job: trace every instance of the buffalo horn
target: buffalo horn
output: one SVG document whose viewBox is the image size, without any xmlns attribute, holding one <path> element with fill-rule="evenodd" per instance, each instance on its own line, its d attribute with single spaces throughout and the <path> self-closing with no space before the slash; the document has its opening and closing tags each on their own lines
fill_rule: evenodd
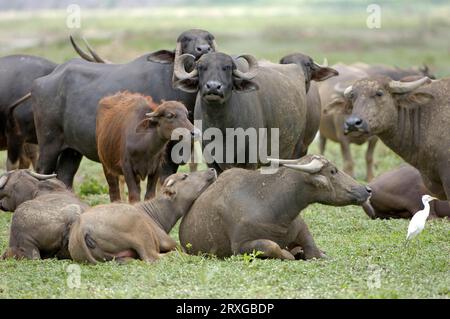
<svg viewBox="0 0 450 319">
<path fill-rule="evenodd" d="M 190 72 L 186 72 L 185 66 L 185 62 L 187 58 L 195 60 L 195 56 L 188 54 L 183 54 L 178 57 L 176 57 L 174 64 L 174 74 L 178 80 L 184 80 L 196 77 L 198 73 L 197 69 L 195 68 Z"/>
<path fill-rule="evenodd" d="M 236 68 L 233 72 L 234 76 L 244 80 L 250 80 L 254 78 L 257 75 L 258 71 L 258 63 L 256 59 L 251 55 L 245 54 L 246 55 L 241 55 L 236 58 L 241 58 L 245 59 L 248 63 L 249 70 L 246 72 L 242 72 L 240 71 Z"/>
<path fill-rule="evenodd" d="M 344 91 L 344 93 L 343 93 L 345 97 L 349 97 L 348 96 L 352 90 L 352 86 L 347 87 Z"/>
<path fill-rule="evenodd" d="M 25 171 L 31 176 L 39 180 L 45 180 L 49 179 L 54 178 L 58 175 L 56 174 L 41 174 L 34 172 L 30 170 Z"/>
<path fill-rule="evenodd" d="M 324 164 L 320 160 L 316 159 L 313 159 L 310 163 L 306 164 L 283 164 L 283 166 L 284 166 L 312 174 L 315 173 L 319 172 L 322 168 Z"/>
<path fill-rule="evenodd" d="M 393 80 L 389 82 L 389 86 L 392 92 L 395 93 L 406 93 L 414 90 L 421 86 L 430 80 L 428 77 L 424 77 L 420 79 L 412 82 L 407 82 L 395 81 Z"/>
</svg>

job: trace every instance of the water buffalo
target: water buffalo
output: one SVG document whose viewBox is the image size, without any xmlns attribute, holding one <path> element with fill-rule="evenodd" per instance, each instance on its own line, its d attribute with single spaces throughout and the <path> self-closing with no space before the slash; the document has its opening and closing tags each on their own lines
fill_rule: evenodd
<svg viewBox="0 0 450 319">
<path fill-rule="evenodd" d="M 2 210 L 14 211 L 11 223 L 9 245 L 2 258 L 20 258 L 35 259 L 56 257 L 63 259 L 70 258 L 68 250 L 68 238 L 71 225 L 88 206 L 80 201 L 72 192 L 68 191 L 64 184 L 55 178 L 55 175 L 45 175 L 37 174 L 27 170 L 16 170 L 5 174 L 0 177 L 0 206 Z"/>
<path fill-rule="evenodd" d="M 280 64 L 296 64 L 302 67 L 305 76 L 306 100 L 307 109 L 306 118 L 306 125 L 304 143 L 306 145 L 310 145 L 314 139 L 319 129 L 321 116 L 321 101 L 318 89 L 318 87 L 314 81 L 318 82 L 323 81 L 331 77 L 339 75 L 338 71 L 324 65 L 320 65 L 314 62 L 312 58 L 302 53 L 293 53 L 280 59 Z"/>
<path fill-rule="evenodd" d="M 382 174 L 374 179 L 369 185 L 372 190 L 372 196 L 367 202 L 363 204 L 363 208 L 367 215 L 372 218 L 410 218 L 418 211 L 423 209 L 422 196 L 429 193 L 424 184 L 421 176 L 418 170 L 409 165 L 405 164 L 398 168 Z M 450 217 L 450 203 L 446 201 L 437 201 L 430 202 L 430 217 Z"/>
<path fill-rule="evenodd" d="M 29 99 L 20 100 L 29 93 L 33 82 L 37 78 L 44 76 L 52 72 L 56 66 L 56 64 L 46 59 L 34 56 L 26 55 L 11 55 L 0 58 L 0 72 L 1 76 L 0 85 L 0 150 L 8 149 L 7 170 L 11 170 L 17 168 L 28 168 L 31 162 L 35 164 L 37 156 L 37 147 L 33 145 L 37 143 L 32 112 L 31 103 Z M 22 102 L 16 104 L 17 100 Z"/>
<path fill-rule="evenodd" d="M 450 200 L 450 136 L 449 132 L 450 122 L 450 78 L 432 81 L 426 77 L 412 82 L 401 82 L 392 80 L 387 77 L 378 77 L 359 80 L 345 90 L 345 95 L 352 103 L 352 113 L 346 120 L 344 126 L 345 133 L 367 136 L 376 135 L 391 149 L 407 162 L 419 170 L 423 178 L 426 188 L 438 198 L 444 200 Z"/>
<path fill-rule="evenodd" d="M 322 155 L 325 150 L 326 140 L 329 139 L 339 143 L 344 161 L 344 171 L 353 176 L 353 168 L 354 166 L 350 150 L 350 144 L 362 145 L 364 143 L 368 142 L 366 154 L 366 180 L 370 181 L 374 177 L 373 168 L 373 155 L 378 138 L 374 136 L 369 137 L 365 136 L 348 136 L 344 135 L 343 130 L 344 123 L 350 109 L 349 101 L 343 95 L 345 88 L 352 84 L 356 80 L 373 76 L 378 76 L 383 75 L 388 76 L 394 80 L 398 80 L 402 79 L 406 76 L 413 76 L 422 75 L 425 71 L 428 75 L 428 69 L 420 70 L 395 68 L 383 65 L 370 65 L 362 63 L 355 63 L 350 65 L 339 64 L 332 66 L 339 71 L 340 75 L 324 83 L 319 83 L 319 88 L 322 101 L 323 113 L 320 126 L 320 151 Z"/>
<path fill-rule="evenodd" d="M 216 52 L 203 55 L 196 63 L 194 57 L 187 54 L 181 55 L 175 62 L 174 74 L 180 79 L 174 83 L 176 87 L 187 92 L 198 92 L 196 101 L 194 118 L 201 121 L 203 133 L 210 128 L 219 129 L 224 137 L 222 141 L 214 141 L 214 145 L 220 146 L 220 153 L 227 158 L 204 151 L 208 164 L 216 168 L 219 173 L 228 168 L 235 167 L 240 167 L 252 169 L 257 168 L 264 159 L 260 152 L 254 151 L 254 158 L 250 158 L 250 146 L 265 149 L 269 155 L 271 151 L 272 129 L 279 129 L 279 155 L 286 158 L 293 158 L 305 154 L 308 146 L 305 142 L 306 116 L 307 112 L 306 103 L 305 77 L 302 67 L 295 64 L 280 65 L 264 61 L 258 63 L 254 57 L 250 55 L 240 56 L 248 62 L 248 71 L 242 71 L 237 66 L 236 59 L 223 53 Z M 255 132 L 257 141 L 250 137 L 227 148 L 228 128 L 243 130 L 245 134 Z M 207 148 L 210 142 L 204 137 L 203 142 L 203 149 Z M 191 72 L 186 71 L 186 67 L 191 65 L 196 64 Z M 267 129 L 267 134 L 263 136 L 259 129 Z"/>
<path fill-rule="evenodd" d="M 100 205 L 87 210 L 74 224 L 70 233 L 69 246 L 70 255 L 77 262 L 97 263 L 114 259 L 120 263 L 134 257 L 149 262 L 157 260 L 161 253 L 165 253 L 175 249 L 176 243 L 168 234 L 177 221 L 186 213 L 199 195 L 211 184 L 216 180 L 216 173 L 213 168 L 205 171 L 188 174 L 184 173 L 178 173 L 168 177 L 162 187 L 159 195 L 152 200 L 133 205 L 115 203 L 107 205 Z"/>
<path fill-rule="evenodd" d="M 261 257 L 288 259 L 302 258 L 306 259 L 323 257 L 323 253 L 317 247 L 306 225 L 299 215 L 300 211 L 313 203 L 338 206 L 355 204 L 359 205 L 366 201 L 370 194 L 370 190 L 339 170 L 322 156 L 308 155 L 298 160 L 276 160 L 282 165 L 275 174 L 262 174 L 257 171 L 245 170 L 237 168 L 228 170 L 219 176 L 218 180 L 199 197 L 182 220 L 179 231 L 180 243 L 189 254 L 210 253 L 222 258 L 235 254 L 251 253 L 255 251 L 262 251 Z"/>
<path fill-rule="evenodd" d="M 149 199 L 154 196 L 159 170 L 167 144 L 170 140 L 172 132 L 177 128 L 184 128 L 190 131 L 193 136 L 195 132 L 193 124 L 188 120 L 188 111 L 182 103 L 174 101 L 167 101 L 158 106 L 152 101 L 151 97 L 147 97 L 140 94 L 127 92 L 120 92 L 114 95 L 106 97 L 100 100 L 96 123 L 96 134 L 98 154 L 109 186 L 110 201 L 120 200 L 119 180 L 118 176 L 124 175 L 128 188 L 130 202 L 140 201 L 140 181 L 147 178 L 147 190 L 144 199 Z"/>
<path fill-rule="evenodd" d="M 40 155 L 37 167 L 37 171 L 41 173 L 50 173 L 56 171 L 60 179 L 71 188 L 73 180 L 83 155 L 94 161 L 99 161 L 95 137 L 96 115 L 99 100 L 103 97 L 125 90 L 151 96 L 158 104 L 162 99 L 181 101 L 191 112 L 194 106 L 195 94 L 186 93 L 172 88 L 173 65 L 174 57 L 184 53 L 192 54 L 197 57 L 206 52 L 213 51 L 215 47 L 214 37 L 210 33 L 200 30 L 192 30 L 182 33 L 178 39 L 176 49 L 172 51 L 163 50 L 153 53 L 144 55 L 127 64 L 105 64 L 93 63 L 78 59 L 74 59 L 59 66 L 49 75 L 38 79 L 33 83 L 32 92 L 33 110 L 37 136 L 39 143 Z M 165 163 L 171 164 L 165 167 L 164 176 L 179 167 L 170 161 L 170 152 L 166 152 L 167 156 Z"/>
</svg>

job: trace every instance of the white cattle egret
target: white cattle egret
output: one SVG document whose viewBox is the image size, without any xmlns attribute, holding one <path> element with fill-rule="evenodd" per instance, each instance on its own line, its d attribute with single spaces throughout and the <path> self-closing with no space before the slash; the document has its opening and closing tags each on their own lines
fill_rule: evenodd
<svg viewBox="0 0 450 319">
<path fill-rule="evenodd" d="M 429 215 L 430 211 L 430 206 L 429 202 L 438 198 L 436 198 L 429 195 L 423 195 L 422 198 L 422 202 L 424 205 L 424 209 L 421 210 L 415 213 L 410 222 L 408 228 L 408 232 L 406 238 L 407 241 L 412 239 L 415 237 L 424 229 L 426 221 Z"/>
</svg>

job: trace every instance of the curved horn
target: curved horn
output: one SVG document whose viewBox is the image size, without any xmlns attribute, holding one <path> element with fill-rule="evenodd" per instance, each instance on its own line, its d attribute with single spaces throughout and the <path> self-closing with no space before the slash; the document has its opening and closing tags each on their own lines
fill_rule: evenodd
<svg viewBox="0 0 450 319">
<path fill-rule="evenodd" d="M 56 174 L 41 174 L 34 172 L 30 170 L 26 170 L 27 173 L 31 176 L 39 180 L 45 180 L 49 179 L 54 178 L 58 175 Z"/>
<path fill-rule="evenodd" d="M 1 176 L 0 179 L 0 189 L 2 189 L 6 184 L 8 180 L 8 175 L 4 174 L 6 175 Z"/>
<path fill-rule="evenodd" d="M 91 54 L 95 61 L 101 63 L 108 64 L 108 62 L 102 58 L 92 49 L 87 40 L 83 37 L 83 40 L 88 50 Z"/>
<path fill-rule="evenodd" d="M 179 56 L 179 57 L 175 59 L 174 66 L 174 75 L 180 80 L 184 80 L 192 78 L 197 76 L 198 72 L 196 68 L 195 68 L 190 72 L 186 72 L 185 66 L 185 62 L 187 58 L 195 60 L 195 56 L 188 54 L 183 54 Z"/>
<path fill-rule="evenodd" d="M 420 79 L 412 82 L 405 82 L 395 81 L 393 80 L 389 82 L 389 86 L 392 92 L 395 93 L 406 93 L 414 90 L 421 86 L 430 80 L 428 77 L 424 77 Z"/>
<path fill-rule="evenodd" d="M 345 85 L 341 83 L 343 82 L 339 82 L 335 84 L 334 88 L 335 92 L 340 93 L 338 94 L 344 95 L 345 90 L 348 88 L 348 85 Z"/>
<path fill-rule="evenodd" d="M 254 78 L 257 75 L 258 71 L 258 63 L 256 59 L 256 58 L 251 55 L 246 54 L 244 55 L 240 55 L 235 59 L 244 58 L 248 63 L 249 68 L 248 72 L 242 72 L 237 69 L 233 70 L 233 75 L 241 79 L 246 80 L 250 80 Z"/>
<path fill-rule="evenodd" d="M 176 60 L 182 53 L 181 42 L 177 42 L 175 52 L 175 56 L 174 60 Z"/>
<path fill-rule="evenodd" d="M 74 49 L 81 58 L 90 62 L 96 62 L 93 58 L 83 51 L 75 42 L 72 36 L 72 35 L 69 36 L 70 40 L 70 41 Z"/>
<path fill-rule="evenodd" d="M 283 166 L 284 166 L 312 174 L 320 171 L 324 165 L 321 161 L 317 159 L 313 159 L 310 163 L 306 164 L 283 164 Z"/>
<path fill-rule="evenodd" d="M 323 64 L 322 65 L 315 62 L 313 63 L 315 64 L 319 67 L 323 68 L 328 67 L 328 62 L 327 58 L 324 58 Z"/>
<path fill-rule="evenodd" d="M 345 89 L 343 94 L 344 94 L 345 97 L 347 97 L 352 90 L 352 85 L 349 86 Z"/>
<path fill-rule="evenodd" d="M 280 164 L 297 164 L 299 160 L 300 159 L 282 159 L 272 158 L 268 157 L 267 159 L 268 161 Z"/>
<path fill-rule="evenodd" d="M 218 47 L 216 42 L 214 38 L 212 41 L 212 48 L 214 52 L 217 52 L 218 51 Z"/>
<path fill-rule="evenodd" d="M 157 114 L 154 110 L 154 112 L 146 113 L 145 116 L 148 117 L 153 117 L 157 116 Z"/>
</svg>

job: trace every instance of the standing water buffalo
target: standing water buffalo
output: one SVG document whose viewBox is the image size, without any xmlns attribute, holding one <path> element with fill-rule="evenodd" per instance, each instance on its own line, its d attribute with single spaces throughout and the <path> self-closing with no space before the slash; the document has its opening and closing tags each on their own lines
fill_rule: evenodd
<svg viewBox="0 0 450 319">
<path fill-rule="evenodd" d="M 347 134 L 366 135 L 377 135 L 385 144 L 406 161 L 420 171 L 427 189 L 441 200 L 450 200 L 450 92 L 450 79 L 442 79 L 431 82 L 427 77 L 411 82 L 401 82 L 392 80 L 386 76 L 359 80 L 345 90 L 345 95 L 352 103 L 352 112 L 345 122 L 344 129 Z"/>
<path fill-rule="evenodd" d="M 184 128 L 188 130 L 194 135 L 194 127 L 188 119 L 188 112 L 185 106 L 179 102 L 173 101 L 164 102 L 159 106 L 154 103 L 150 97 L 146 97 L 140 94 L 125 92 L 120 92 L 112 96 L 106 97 L 100 100 L 96 123 L 96 134 L 99 159 L 102 164 L 109 187 L 110 199 L 114 201 L 120 200 L 120 194 L 118 176 L 124 175 L 128 188 L 130 202 L 140 201 L 140 181 L 148 177 L 145 199 L 151 199 L 154 195 L 155 189 L 160 167 L 167 143 L 170 141 L 172 132 L 177 128 Z"/>
<path fill-rule="evenodd" d="M 410 218 L 418 211 L 423 209 L 422 196 L 429 193 L 424 184 L 421 176 L 418 170 L 406 164 L 398 168 L 380 175 L 373 180 L 369 185 L 372 190 L 372 195 L 370 199 L 363 204 L 363 208 L 367 215 L 372 218 Z M 430 204 L 430 217 L 450 217 L 450 203 L 446 201 L 432 201 Z"/>
<path fill-rule="evenodd" d="M 212 169 L 205 171 L 188 174 L 178 173 L 167 178 L 161 189 L 161 193 L 152 200 L 133 205 L 116 203 L 96 206 L 83 213 L 71 230 L 69 242 L 69 249 L 71 257 L 76 261 L 94 263 L 106 261 L 114 259 L 121 262 L 134 258 L 138 258 L 142 260 L 151 262 L 157 260 L 161 253 L 165 253 L 175 249 L 176 243 L 168 234 L 177 221 L 186 213 L 199 195 L 211 184 L 216 180 L 216 172 Z"/>
<path fill-rule="evenodd" d="M 28 99 L 20 99 L 30 92 L 32 84 L 35 79 L 51 73 L 57 65 L 50 61 L 39 57 L 26 55 L 13 55 L 0 58 L 0 150 L 8 149 L 7 170 L 11 170 L 17 168 L 25 168 L 29 167 L 30 163 L 36 164 L 37 152 L 37 146 L 33 145 L 37 143 L 32 112 L 31 103 Z M 22 100 L 21 104 L 15 102 Z"/>
<path fill-rule="evenodd" d="M 45 175 L 37 174 L 27 170 L 16 170 L 5 174 L 0 177 L 0 206 L 2 210 L 14 211 L 11 224 L 9 246 L 1 258 L 35 259 L 56 257 L 61 259 L 70 258 L 68 250 L 68 238 L 71 225 L 88 206 L 80 201 L 73 193 L 69 191 L 61 181 L 54 179 L 55 175 Z"/>
<path fill-rule="evenodd" d="M 306 225 L 299 215 L 300 211 L 315 202 L 337 206 L 356 204 L 361 204 L 366 201 L 371 190 L 359 184 L 348 175 L 340 171 L 324 157 L 313 155 L 308 155 L 298 160 L 275 160 L 286 167 L 280 167 L 275 174 L 261 174 L 260 172 L 240 169 L 231 169 L 223 173 L 214 184 L 199 197 L 181 222 L 179 237 L 182 245 L 189 254 L 210 253 L 221 257 L 258 251 L 263 252 L 262 257 L 288 259 L 302 258 L 306 259 L 323 257 L 323 253 L 317 247 Z"/>
<path fill-rule="evenodd" d="M 280 60 L 280 64 L 296 64 L 302 67 L 305 78 L 305 86 L 307 94 L 306 97 L 307 110 L 306 117 L 306 124 L 304 144 L 306 145 L 310 145 L 314 139 L 319 129 L 321 116 L 321 101 L 317 84 L 311 81 L 320 82 L 318 81 L 323 81 L 331 77 L 339 75 L 338 71 L 328 67 L 320 65 L 314 62 L 312 58 L 301 53 L 294 53 L 284 57 Z"/>
<path fill-rule="evenodd" d="M 214 37 L 210 33 L 200 30 L 189 30 L 180 35 L 178 39 L 176 49 L 172 51 L 163 50 L 150 54 L 144 55 L 131 62 L 124 64 L 99 64 L 77 59 L 72 60 L 59 66 L 49 75 L 36 80 L 32 88 L 33 111 L 40 151 L 40 155 L 37 167 L 38 172 L 47 174 L 56 171 L 60 180 L 70 187 L 83 155 L 94 161 L 99 161 L 96 142 L 96 114 L 100 98 L 125 90 L 151 96 L 158 104 L 162 99 L 169 100 L 178 100 L 187 106 L 188 110 L 192 111 L 194 106 L 195 94 L 188 94 L 172 88 L 173 62 L 175 57 L 183 53 L 189 53 L 197 58 L 206 52 L 213 51 L 215 47 Z M 166 159 L 166 163 L 171 164 L 164 172 L 165 177 L 169 170 L 174 171 L 178 166 L 170 162 L 170 150 Z"/>
<path fill-rule="evenodd" d="M 279 153 L 281 157 L 290 158 L 298 157 L 306 153 L 308 145 L 305 144 L 306 115 L 307 116 L 306 101 L 305 77 L 302 67 L 294 64 L 282 65 L 263 61 L 258 63 L 254 57 L 250 55 L 240 56 L 248 62 L 248 71 L 241 71 L 237 66 L 237 61 L 224 53 L 211 53 L 203 55 L 196 63 L 193 56 L 186 54 L 180 56 L 175 62 L 174 73 L 179 80 L 175 82 L 175 86 L 187 92 L 198 92 L 196 101 L 194 118 L 202 121 L 202 127 L 203 133 L 210 128 L 219 129 L 226 138 L 219 142 L 221 150 L 217 152 L 227 157 L 234 153 L 234 158 L 220 158 L 220 155 L 205 153 L 208 163 L 221 172 L 230 167 L 256 168 L 265 160 L 258 150 L 267 146 L 267 155 L 271 152 L 272 129 L 279 129 Z M 227 149 L 227 128 L 238 129 L 245 131 L 245 135 L 253 130 L 257 135 L 257 142 L 250 138 Z M 250 157 L 250 147 L 258 145 L 254 159 Z M 267 134 L 263 137 L 258 130 L 266 128 Z M 204 137 L 203 142 L 204 149 L 208 146 L 209 142 Z M 185 69 L 194 63 L 194 69 L 189 72 Z"/>
</svg>

